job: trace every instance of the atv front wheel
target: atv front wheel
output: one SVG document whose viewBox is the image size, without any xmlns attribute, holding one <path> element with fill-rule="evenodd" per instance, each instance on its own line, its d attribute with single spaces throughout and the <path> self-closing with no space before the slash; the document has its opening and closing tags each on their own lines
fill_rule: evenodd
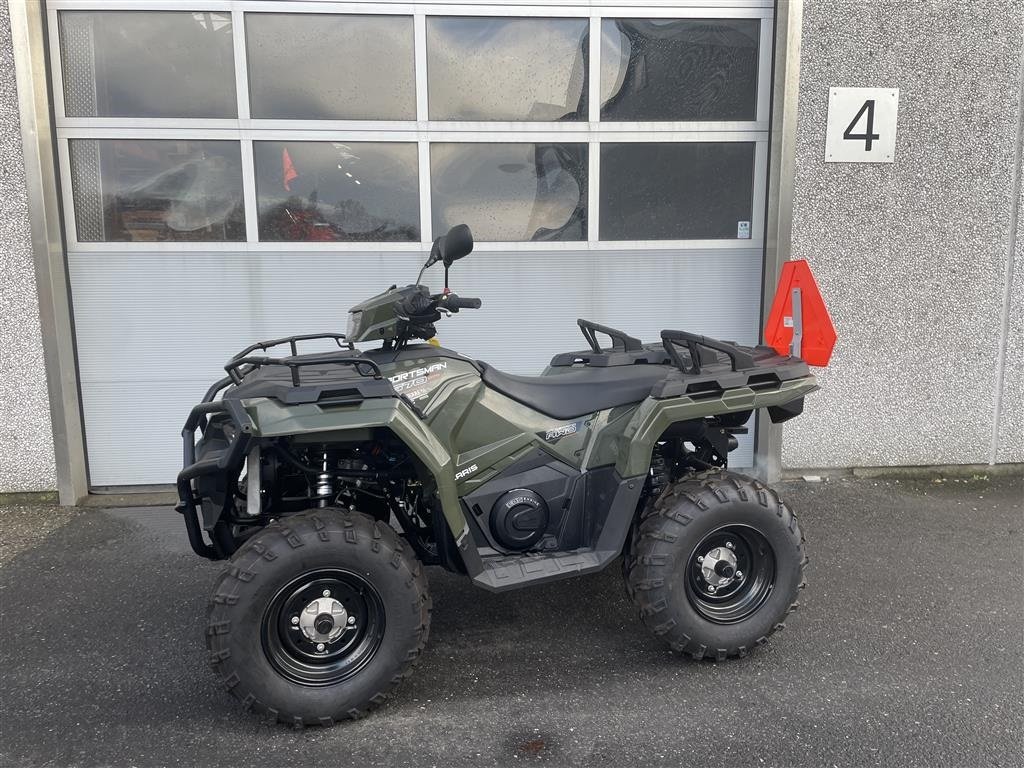
<svg viewBox="0 0 1024 768">
<path fill-rule="evenodd" d="M 627 589 L 647 627 L 667 642 L 672 649 L 697 658 L 743 656 L 783 626 L 782 620 L 796 608 L 795 597 L 803 587 L 804 543 L 795 515 L 779 498 L 776 492 L 752 478 L 723 471 L 712 471 L 689 477 L 666 490 L 642 515 L 632 533 L 630 549 L 625 558 Z"/>
<path fill-rule="evenodd" d="M 235 553 L 216 585 L 210 602 L 207 641 L 211 664 L 225 687 L 249 709 L 295 726 L 332 724 L 336 719 L 355 718 L 383 702 L 391 690 L 407 675 L 427 640 L 430 608 L 426 579 L 419 562 L 391 527 L 362 514 L 327 508 L 291 516 L 270 525 L 250 539 Z"/>
</svg>

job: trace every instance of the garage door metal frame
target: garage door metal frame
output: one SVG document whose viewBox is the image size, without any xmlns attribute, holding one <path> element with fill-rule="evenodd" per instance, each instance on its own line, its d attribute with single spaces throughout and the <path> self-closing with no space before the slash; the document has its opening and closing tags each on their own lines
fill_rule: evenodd
<svg viewBox="0 0 1024 768">
<path fill-rule="evenodd" d="M 60 215 L 60 203 L 53 191 L 64 191 L 64 237 L 75 230 L 68 225 L 70 185 L 61 183 L 53 164 L 52 128 L 61 142 L 80 134 L 79 129 L 98 139 L 97 131 L 113 134 L 131 132 L 134 138 L 156 138 L 163 133 L 181 135 L 174 128 L 146 119 L 146 127 L 118 119 L 119 128 L 101 124 L 105 118 L 77 118 L 74 124 L 61 116 L 52 125 L 48 111 L 39 108 L 53 97 L 56 108 L 63 95 L 59 87 L 50 93 L 47 79 L 43 20 L 35 9 L 39 6 L 18 0 L 10 3 L 21 104 L 26 166 L 41 180 L 37 188 L 29 187 L 34 246 L 40 294 L 47 373 L 50 389 L 59 490 L 62 503 L 75 503 L 88 493 L 86 462 L 72 332 L 73 324 L 63 251 L 54 238 Z M 769 294 L 781 262 L 789 255 L 788 218 L 792 205 L 792 151 L 795 135 L 799 33 L 802 2 L 780 0 L 773 9 L 767 4 L 767 16 L 774 14 L 775 23 L 761 33 L 774 32 L 774 45 L 762 46 L 762 55 L 770 55 L 772 47 L 779 57 L 769 81 L 776 108 L 770 124 L 759 119 L 757 129 L 768 130 L 769 139 L 758 142 L 763 170 L 754 190 L 765 190 L 764 174 L 768 174 L 769 140 L 771 171 L 767 194 L 755 202 L 763 218 L 754 232 L 765 231 L 764 294 Z M 644 9 L 612 3 L 580 4 L 569 0 L 550 7 L 533 6 L 528 14 L 524 6 L 474 5 L 474 14 L 551 16 L 572 14 L 592 17 L 592 31 L 600 15 L 635 15 L 677 17 L 685 15 L 730 15 L 732 9 L 715 0 L 692 3 L 645 3 Z M 650 243 L 597 242 L 595 215 L 588 243 L 565 244 L 566 250 L 581 251 L 609 248 L 683 248 L 708 247 L 709 242 L 681 241 Z M 778 471 L 777 430 L 762 428 L 755 451 L 755 470 L 767 477 Z M 429 12 L 466 14 L 466 5 L 386 4 L 390 12 L 412 14 L 419 19 Z M 55 44 L 55 15 L 58 8 L 137 8 L 136 3 L 59 1 L 49 4 L 51 45 Z M 384 3 L 368 4 L 288 3 L 288 10 L 299 10 L 301 5 L 321 12 L 331 9 L 380 13 Z M 251 3 L 201 3 L 203 10 L 218 10 L 219 5 L 239 16 L 247 9 L 266 10 L 266 5 Z M 693 140 L 693 132 L 662 125 L 658 136 L 644 140 Z M 648 125 L 627 125 L 618 130 L 597 128 L 618 138 L 633 138 Z M 151 4 L 146 8 L 194 10 L 199 4 L 192 2 L 163 2 Z M 481 250 L 529 250 L 536 247 L 533 243 L 481 245 Z M 423 136 L 425 126 L 417 125 L 412 132 L 417 142 L 438 141 L 445 134 L 433 131 Z M 85 253 L 95 245 L 110 252 L 112 243 L 81 244 L 70 241 L 66 245 Z M 533 126 L 512 124 L 509 132 L 525 142 Z M 239 121 L 231 119 L 231 137 L 249 141 Z M 212 137 L 225 138 L 226 126 L 205 125 Z M 462 140 L 470 139 L 470 127 L 455 125 L 452 132 Z M 751 16 L 751 9 L 766 9 L 764 2 L 749 2 L 739 15 Z M 479 140 L 497 141 L 492 124 Z M 259 138 L 270 138 L 269 126 L 260 126 Z M 245 250 L 256 250 L 264 244 L 250 242 L 242 245 Z M 543 138 L 551 140 L 550 125 L 545 124 Z M 750 141 L 747 124 L 738 134 Z M 592 120 L 599 100 L 591 97 Z M 246 217 L 253 231 L 256 220 L 254 215 Z M 568 139 L 574 126 L 562 126 Z M 182 244 L 167 244 L 169 250 L 180 250 Z M 265 244 L 280 252 L 282 243 Z M 299 243 L 295 249 L 311 250 L 308 244 Z M 409 250 L 418 250 L 422 245 L 411 242 Z M 149 246 L 158 253 L 166 244 Z M 189 138 L 200 138 L 193 129 L 188 131 Z M 55 297 L 52 306 L 47 306 L 46 296 Z M 236 79 L 247 76 L 236 67 Z M 239 244 L 227 244 L 227 249 L 239 250 Z M 332 243 L 327 250 L 345 250 Z M 340 136 L 332 124 L 331 138 Z M 57 82 L 60 72 L 52 72 L 53 82 Z M 290 139 L 299 136 L 293 131 L 287 131 Z M 430 227 L 423 227 L 426 242 Z M 770 114 L 759 109 L 759 118 Z M 246 184 L 247 195 L 255 185 Z M 145 127 L 145 137 L 136 130 Z"/>
</svg>

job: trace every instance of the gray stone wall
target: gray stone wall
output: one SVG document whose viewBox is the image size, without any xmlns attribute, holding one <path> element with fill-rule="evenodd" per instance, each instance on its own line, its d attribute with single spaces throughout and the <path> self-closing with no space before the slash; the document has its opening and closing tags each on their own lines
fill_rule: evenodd
<svg viewBox="0 0 1024 768">
<path fill-rule="evenodd" d="M 0 443 L 4 448 L 0 469 L 0 492 L 50 490 L 56 487 L 52 435 L 42 347 L 24 175 L 18 105 L 7 2 L 0 4 L 0 179 L 4 180 L 0 199 L 0 324 Z"/>
<path fill-rule="evenodd" d="M 1005 372 L 1002 389 L 1002 399 L 998 429 L 997 462 L 1024 462 L 1024 229 L 1024 185 L 1022 185 L 1018 211 L 1019 216 L 1012 268 L 1011 290 L 1008 315 L 1008 335 Z"/>
<path fill-rule="evenodd" d="M 1017 152 L 1024 16 L 1024 0 L 807 0 L 804 15 L 794 219 L 793 257 L 809 259 L 832 313 L 840 340 L 831 365 L 820 372 L 822 391 L 808 399 L 805 415 L 784 428 L 783 464 L 789 467 L 821 467 L 987 463 L 995 451 L 1001 461 L 1022 461 L 1021 246 L 1016 249 L 1014 308 L 1004 376 L 1000 369 L 1006 276 L 1015 198 L 1013 180 Z M 900 87 L 899 124 L 895 164 L 826 164 L 822 158 L 829 86 Z M 1002 416 L 996 425 L 995 392 L 1003 387 Z"/>
</svg>

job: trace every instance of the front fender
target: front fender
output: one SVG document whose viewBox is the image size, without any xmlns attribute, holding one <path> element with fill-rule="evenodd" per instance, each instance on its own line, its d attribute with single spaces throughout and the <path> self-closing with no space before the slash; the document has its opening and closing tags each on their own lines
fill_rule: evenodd
<svg viewBox="0 0 1024 768">
<path fill-rule="evenodd" d="M 344 440 L 355 432 L 381 428 L 388 429 L 405 444 L 434 477 L 443 513 L 453 535 L 457 541 L 466 528 L 466 521 L 459 504 L 454 479 L 453 461 L 449 452 L 405 401 L 395 398 L 376 398 L 364 400 L 357 404 L 338 406 L 324 406 L 309 404 L 283 406 L 274 399 L 258 398 L 242 402 L 254 423 L 254 434 L 261 438 L 318 435 L 328 442 Z"/>
</svg>

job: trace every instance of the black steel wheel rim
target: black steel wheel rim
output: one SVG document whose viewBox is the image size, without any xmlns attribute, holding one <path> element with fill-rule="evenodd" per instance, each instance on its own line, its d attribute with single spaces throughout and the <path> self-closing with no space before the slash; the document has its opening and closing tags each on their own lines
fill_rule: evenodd
<svg viewBox="0 0 1024 768">
<path fill-rule="evenodd" d="M 746 525 L 729 525 L 717 529 L 705 536 L 692 552 L 687 565 L 685 581 L 687 596 L 692 606 L 704 619 L 717 624 L 733 624 L 746 620 L 764 605 L 774 588 L 776 575 L 776 561 L 775 552 L 767 538 L 754 527 Z M 732 568 L 742 576 L 730 578 L 727 583 L 719 585 L 710 583 L 704 576 L 703 560 L 721 548 L 728 549 L 736 564 L 729 561 L 722 568 L 726 574 Z"/>
<path fill-rule="evenodd" d="M 277 592 L 264 613 L 261 624 L 261 639 L 264 653 L 277 672 L 292 682 L 313 687 L 330 686 L 351 678 L 367 665 L 379 649 L 385 631 L 385 609 L 377 591 L 365 578 L 345 569 L 317 569 L 295 578 Z M 355 619 L 351 623 L 346 622 L 340 636 L 331 642 L 323 642 L 322 650 L 316 641 L 309 638 L 295 622 L 310 603 L 324 596 L 325 592 L 344 607 L 346 615 Z"/>
</svg>

